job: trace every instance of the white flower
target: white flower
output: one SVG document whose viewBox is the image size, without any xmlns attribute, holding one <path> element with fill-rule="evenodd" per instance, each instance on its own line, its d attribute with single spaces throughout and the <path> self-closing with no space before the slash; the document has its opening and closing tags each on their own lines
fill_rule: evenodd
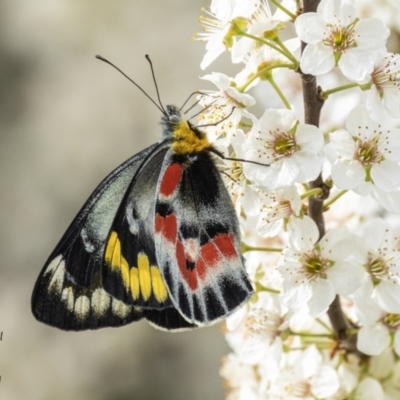
<svg viewBox="0 0 400 400">
<path fill-rule="evenodd" d="M 256 10 L 259 0 L 213 0 L 210 8 L 211 12 L 206 12 L 208 16 L 200 18 L 200 23 L 203 25 L 204 33 L 198 33 L 199 40 L 207 42 L 206 47 L 207 51 L 201 63 L 201 68 L 204 69 L 208 66 L 221 54 L 227 49 L 231 48 L 235 42 L 235 37 L 229 34 L 233 20 L 238 17 L 249 19 Z"/>
<path fill-rule="evenodd" d="M 333 395 L 339 388 L 339 381 L 337 373 L 332 367 L 323 362 L 322 354 L 312 344 L 304 351 L 298 353 L 297 357 L 293 360 L 287 359 L 287 361 L 280 369 L 269 383 L 267 391 L 267 399 L 288 399 L 292 400 L 297 399 L 305 399 L 309 400 L 317 398 L 322 399 Z"/>
<path fill-rule="evenodd" d="M 235 354 L 231 353 L 222 359 L 222 365 L 220 371 L 221 377 L 225 380 L 226 384 L 231 390 L 250 391 L 256 391 L 258 386 L 258 382 L 257 378 L 256 373 L 253 367 L 241 361 Z M 247 399 L 243 397 L 243 398 L 243 400 Z M 237 397 L 241 399 L 242 397 Z"/>
<path fill-rule="evenodd" d="M 243 161 L 236 161 L 226 160 L 222 171 L 224 172 L 223 177 L 225 184 L 233 199 L 233 200 L 239 215 L 241 210 L 241 206 L 247 215 L 258 215 L 260 207 L 260 199 L 258 194 L 250 185 L 243 172 Z M 229 157 L 243 160 L 245 155 L 246 147 L 246 138 L 242 130 L 237 130 L 231 136 L 230 140 L 223 139 L 217 140 L 212 144 L 220 150 L 223 141 L 226 146 L 228 144 L 232 146 L 234 151 Z M 227 154 L 227 149 L 224 149 L 223 154 Z"/>
<path fill-rule="evenodd" d="M 390 313 L 396 313 L 400 314 L 400 254 L 398 238 L 394 236 L 388 223 L 379 219 L 371 221 L 365 228 L 363 236 L 359 238 L 357 259 L 362 263 L 368 274 L 369 280 L 373 286 L 373 296 L 381 308 Z"/>
<path fill-rule="evenodd" d="M 371 75 L 372 81 L 372 86 L 367 98 L 367 109 L 373 119 L 378 120 L 385 116 L 385 111 L 392 117 L 397 119 L 400 118 L 400 54 L 395 54 L 389 53 L 378 63 L 377 63 Z"/>
<path fill-rule="evenodd" d="M 363 325 L 359 331 L 357 337 L 357 348 L 365 354 L 373 356 L 381 354 L 390 344 L 390 332 L 389 327 L 385 322 L 387 314 L 373 301 L 372 296 L 373 291 L 372 284 L 369 280 L 355 293 L 354 298 L 358 317 Z M 390 322 L 390 315 L 388 320 Z"/>
<path fill-rule="evenodd" d="M 400 204 L 395 204 L 400 195 L 392 192 L 400 192 L 400 130 L 393 128 L 389 130 L 383 129 L 381 125 L 371 119 L 365 107 L 359 106 L 351 111 L 346 122 L 346 129 L 341 129 L 330 134 L 330 142 L 325 148 L 325 152 L 332 165 L 332 179 L 338 188 L 352 190 L 363 196 L 370 194 L 386 208 L 390 211 L 400 210 Z"/>
<path fill-rule="evenodd" d="M 289 238 L 291 246 L 284 249 L 282 253 L 282 258 L 279 269 L 284 278 L 281 299 L 283 305 L 290 308 L 297 308 L 307 303 L 312 316 L 317 316 L 325 312 L 337 294 L 349 295 L 360 287 L 363 274 L 363 269 L 355 263 L 351 263 L 347 260 L 355 249 L 354 237 L 345 227 L 332 229 L 316 244 L 319 234 L 316 224 L 307 215 L 303 219 L 293 219 L 289 225 Z"/>
<path fill-rule="evenodd" d="M 323 137 L 319 129 L 314 126 L 306 124 L 297 124 L 296 116 L 293 111 L 284 109 L 267 109 L 259 120 L 254 120 L 252 129 L 248 139 L 248 149 L 246 153 L 246 159 L 268 164 L 270 166 L 266 167 L 248 163 L 244 167 L 244 174 L 253 182 L 273 190 L 290 186 L 296 182 L 301 183 L 314 179 L 319 175 L 322 165 L 322 158 L 320 154 L 323 146 Z"/>
<path fill-rule="evenodd" d="M 370 18 L 359 21 L 355 16 L 355 9 L 354 0 L 327 0 L 320 3 L 317 13 L 306 13 L 299 16 L 295 22 L 296 31 L 300 39 L 308 44 L 302 55 L 300 66 L 303 73 L 315 75 L 322 75 L 333 69 L 337 63 L 346 78 L 356 81 L 363 81 L 372 71 L 374 67 L 374 58 L 378 53 L 383 55 L 386 51 L 385 44 L 390 32 L 383 22 L 375 18 Z"/>
<path fill-rule="evenodd" d="M 285 70 L 282 68 L 277 68 L 271 69 L 274 65 L 286 63 L 287 59 L 283 54 L 268 46 L 254 47 L 251 52 L 244 57 L 245 66 L 243 70 L 236 75 L 235 80 L 238 86 L 246 84 L 246 91 L 258 84 L 261 78 L 265 79 L 265 75 L 263 76 L 263 71 L 269 67 L 269 71 L 264 73 L 272 73 L 272 71 L 280 74 Z M 290 52 L 296 56 L 300 49 L 300 42 L 298 38 L 294 38 L 284 41 L 284 45 Z M 235 55 L 232 51 L 232 57 Z M 249 79 L 252 83 L 248 83 Z"/>
<path fill-rule="evenodd" d="M 378 380 L 368 377 L 363 379 L 356 391 L 355 396 L 355 400 L 385 400 L 386 398 L 381 385 Z"/>
<path fill-rule="evenodd" d="M 249 20 L 245 31 L 250 35 L 263 37 L 264 32 L 272 31 L 281 22 L 277 19 L 272 18 L 270 7 L 268 2 L 264 0 L 260 0 L 257 9 Z M 232 62 L 237 63 L 241 62 L 256 49 L 260 47 L 260 43 L 252 38 L 244 37 L 239 39 L 232 48 Z M 268 47 L 267 45 L 262 47 Z"/>
<path fill-rule="evenodd" d="M 255 104 L 255 99 L 251 96 L 247 94 L 239 92 L 234 84 L 234 80 L 221 73 L 213 72 L 212 74 L 204 75 L 201 79 L 207 80 L 215 84 L 219 90 L 215 91 L 202 91 L 203 94 L 200 95 L 200 104 L 204 107 L 204 111 L 202 112 L 200 125 L 211 125 L 206 127 L 206 131 L 211 140 L 221 135 L 228 136 L 237 130 L 238 125 L 243 116 L 249 117 L 249 113 L 247 112 L 246 108 Z"/>
<path fill-rule="evenodd" d="M 251 364 L 255 364 L 259 363 L 269 355 L 279 363 L 282 351 L 282 346 L 281 333 L 289 325 L 283 316 L 279 301 L 278 296 L 267 292 L 259 292 L 255 303 L 249 303 L 248 307 L 243 307 L 227 319 L 227 328 L 235 328 L 227 332 L 226 339 L 231 347 L 242 361 Z"/>
<path fill-rule="evenodd" d="M 300 215 L 301 207 L 301 200 L 299 194 L 295 185 L 279 190 L 272 193 L 264 192 L 260 192 L 259 194 L 262 204 L 259 215 L 259 218 L 256 229 L 258 234 L 263 237 L 272 237 L 278 234 L 283 228 L 284 223 L 288 222 L 291 217 L 297 217 Z"/>
</svg>

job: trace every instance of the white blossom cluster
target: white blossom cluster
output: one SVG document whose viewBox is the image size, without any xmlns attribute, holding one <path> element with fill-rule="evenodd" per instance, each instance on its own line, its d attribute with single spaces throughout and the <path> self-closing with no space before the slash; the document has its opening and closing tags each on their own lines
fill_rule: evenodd
<svg viewBox="0 0 400 400">
<path fill-rule="evenodd" d="M 223 361 L 221 373 L 228 389 L 228 400 L 294 400 L 298 399 L 359 400 L 400 400 L 400 243 L 398 235 L 400 224 L 400 121 L 400 54 L 388 52 L 389 27 L 400 30 L 400 6 L 396 0 L 321 0 L 316 12 L 302 13 L 303 0 L 212 0 L 210 7 L 199 20 L 205 30 L 196 37 L 205 43 L 206 53 L 200 66 L 207 69 L 222 53 L 228 53 L 239 71 L 234 78 L 219 72 L 211 72 L 202 77 L 216 86 L 214 91 L 201 91 L 200 103 L 204 108 L 200 121 L 216 148 L 229 157 L 246 161 L 226 161 L 224 175 L 240 219 L 246 266 L 254 284 L 255 294 L 249 303 L 227 319 L 225 336 L 233 351 Z M 318 127 L 303 122 L 302 73 L 315 76 L 320 87 L 319 98 L 324 101 Z M 308 206 L 311 196 L 323 197 L 322 187 L 309 185 L 318 178 L 330 191 L 323 204 L 324 229 L 309 215 Z M 335 327 L 336 315 L 329 311 L 338 299 L 347 327 L 346 332 L 336 332 Z"/>
</svg>

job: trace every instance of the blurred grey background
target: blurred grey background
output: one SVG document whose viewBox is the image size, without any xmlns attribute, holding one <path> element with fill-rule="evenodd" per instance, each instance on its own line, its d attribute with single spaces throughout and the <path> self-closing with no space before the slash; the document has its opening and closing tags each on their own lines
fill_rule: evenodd
<svg viewBox="0 0 400 400">
<path fill-rule="evenodd" d="M 0 237 L 1 264 L 0 271 L 0 330 L 3 334 L 0 344 L 0 399 L 13 400 L 80 399 L 91 400 L 223 399 L 224 389 L 218 373 L 221 357 L 228 352 L 220 325 L 191 332 L 171 334 L 155 330 L 144 321 L 121 328 L 79 333 L 64 332 L 42 325 L 30 313 L 30 297 L 34 283 L 46 259 L 75 215 L 94 188 L 110 171 L 129 157 L 159 139 L 160 112 L 128 81 L 109 66 L 94 58 L 94 54 L 100 54 L 114 62 L 154 97 L 155 93 L 150 70 L 144 55 L 151 54 L 163 102 L 180 105 L 192 91 L 208 86 L 197 78 L 205 73 L 198 68 L 204 52 L 204 45 L 191 40 L 195 30 L 200 30 L 198 18 L 205 3 L 201 1 L 157 0 L 114 1 L 90 0 L 2 0 L 0 4 L 0 175 L 1 182 Z"/>
</svg>

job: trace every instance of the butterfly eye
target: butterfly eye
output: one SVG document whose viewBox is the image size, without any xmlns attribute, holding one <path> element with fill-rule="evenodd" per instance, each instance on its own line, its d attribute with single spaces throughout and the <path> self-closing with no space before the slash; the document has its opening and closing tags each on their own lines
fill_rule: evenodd
<svg viewBox="0 0 400 400">
<path fill-rule="evenodd" d="M 181 122 L 181 117 L 178 115 L 172 115 L 170 116 L 169 117 L 169 122 L 173 124 L 179 124 L 177 123 Z"/>
</svg>

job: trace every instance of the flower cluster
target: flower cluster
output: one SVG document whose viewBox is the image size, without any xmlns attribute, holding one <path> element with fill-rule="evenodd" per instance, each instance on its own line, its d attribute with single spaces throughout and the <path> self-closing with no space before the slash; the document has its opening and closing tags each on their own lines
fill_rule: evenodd
<svg viewBox="0 0 400 400">
<path fill-rule="evenodd" d="M 216 148 L 234 161 L 226 161 L 223 175 L 236 207 L 242 228 L 243 253 L 256 293 L 249 303 L 227 319 L 225 336 L 233 351 L 223 361 L 221 374 L 229 389 L 227 396 L 229 400 L 320 399 L 399 399 L 400 394 L 400 242 L 398 237 L 400 205 L 400 68 L 400 54 L 387 52 L 386 45 L 390 32 L 385 22 L 400 30 L 393 18 L 379 19 L 367 13 L 370 0 L 322 0 L 314 12 L 302 13 L 303 6 L 309 6 L 310 0 L 212 0 L 210 9 L 199 19 L 205 31 L 197 37 L 207 45 L 201 68 L 208 68 L 216 58 L 227 52 L 239 68 L 235 78 L 219 72 L 210 72 L 202 78 L 215 86 L 217 90 L 202 90 L 198 99 L 204 109 L 199 119 Z M 302 92 L 301 82 L 308 84 L 314 78 L 315 99 Z M 383 0 L 386 8 L 399 15 L 400 9 L 395 1 Z"/>
</svg>

